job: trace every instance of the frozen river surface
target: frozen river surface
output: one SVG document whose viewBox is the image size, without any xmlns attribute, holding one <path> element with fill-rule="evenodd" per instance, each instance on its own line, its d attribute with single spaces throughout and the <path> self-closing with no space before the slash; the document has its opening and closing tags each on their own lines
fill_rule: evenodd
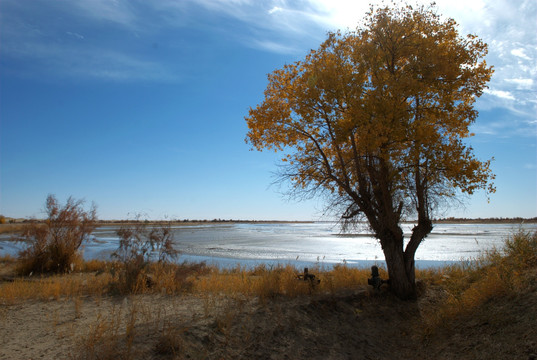
<svg viewBox="0 0 537 360">
<path fill-rule="evenodd" d="M 224 267 L 262 263 L 275 264 L 309 265 L 316 263 L 327 266 L 345 262 L 351 266 L 367 266 L 373 263 L 383 262 L 384 258 L 380 244 L 371 235 L 367 227 L 355 230 L 352 234 L 341 234 L 339 227 L 332 223 L 318 222 L 320 223 L 285 223 L 207 224 L 173 227 L 175 246 L 181 253 L 179 261 L 204 261 Z M 434 266 L 474 258 L 484 251 L 494 247 L 501 248 L 505 238 L 520 228 L 531 231 L 537 230 L 537 224 L 436 224 L 432 232 L 418 248 L 416 258 L 418 267 Z M 95 240 L 84 244 L 84 255 L 86 259 L 96 258 L 107 259 L 118 246 L 117 227 L 101 227 L 94 232 Z M 21 245 L 8 241 L 5 235 L 0 238 L 0 254 L 15 254 L 21 249 Z M 409 238 L 413 224 L 403 224 L 405 238 Z"/>
</svg>

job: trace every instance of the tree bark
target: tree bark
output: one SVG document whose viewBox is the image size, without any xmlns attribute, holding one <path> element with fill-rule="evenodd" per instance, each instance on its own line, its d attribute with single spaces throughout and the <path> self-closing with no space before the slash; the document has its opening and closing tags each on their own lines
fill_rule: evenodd
<svg viewBox="0 0 537 360">
<path fill-rule="evenodd" d="M 414 227 L 412 233 L 411 238 L 405 249 L 404 254 L 405 262 L 406 266 L 406 270 L 408 274 L 412 274 L 412 281 L 416 280 L 415 279 L 415 262 L 414 260 L 416 251 L 419 246 L 424 238 L 432 231 L 433 227 L 431 220 L 427 218 L 421 217 L 419 221 L 418 220 L 418 225 Z"/>
<path fill-rule="evenodd" d="M 417 296 L 415 282 L 414 268 L 413 264 L 414 260 L 412 257 L 412 266 L 408 266 L 403 249 L 403 234 L 400 228 L 398 234 L 390 233 L 381 234 L 380 239 L 387 265 L 391 291 L 399 298 L 403 300 L 416 300 Z"/>
</svg>

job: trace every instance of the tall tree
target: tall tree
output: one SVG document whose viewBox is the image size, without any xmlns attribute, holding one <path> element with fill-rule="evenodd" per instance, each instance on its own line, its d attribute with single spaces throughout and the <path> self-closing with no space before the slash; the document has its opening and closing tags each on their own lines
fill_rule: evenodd
<svg viewBox="0 0 537 360">
<path fill-rule="evenodd" d="M 294 189 L 308 193 L 327 192 L 342 207 L 341 218 L 347 222 L 365 217 L 383 249 L 393 292 L 401 298 L 410 300 L 416 297 L 414 257 L 419 245 L 432 230 L 431 211 L 439 200 L 455 197 L 458 192 L 471 194 L 479 188 L 494 193 L 489 161 L 479 161 L 463 140 L 470 136 L 469 127 L 478 116 L 473 103 L 482 93 L 493 72 L 483 59 L 487 52 L 487 45 L 474 35 L 460 36 L 454 19 L 442 20 L 433 6 L 414 8 L 408 5 L 403 7 L 383 7 L 371 10 L 356 31 L 330 33 L 318 50 L 313 50 L 302 60 L 269 73 L 264 101 L 255 108 L 251 108 L 246 119 L 249 129 L 246 140 L 258 150 L 268 149 L 284 150 L 282 177 L 291 181 Z M 406 247 L 400 222 L 409 217 L 418 218 Z"/>
</svg>

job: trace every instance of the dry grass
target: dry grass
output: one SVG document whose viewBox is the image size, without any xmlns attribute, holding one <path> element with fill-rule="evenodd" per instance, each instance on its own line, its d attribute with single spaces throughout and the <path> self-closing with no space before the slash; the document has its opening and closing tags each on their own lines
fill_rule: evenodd
<svg viewBox="0 0 537 360">
<path fill-rule="evenodd" d="M 105 294 L 110 284 L 113 280 L 113 276 L 107 272 L 99 275 L 78 273 L 76 274 L 56 275 L 45 277 L 17 277 L 13 281 L 0 283 L 0 303 L 7 304 L 12 304 L 27 300 L 56 300 L 62 298 L 75 298 L 82 295 L 91 296 L 101 296 Z"/>
<path fill-rule="evenodd" d="M 110 359 L 126 359 L 130 358 L 130 353 L 123 348 L 121 339 L 122 331 L 123 315 L 121 307 L 113 307 L 111 312 L 105 315 L 99 314 L 95 323 L 90 326 L 88 333 L 85 338 L 81 341 L 79 355 L 78 359 L 89 360 L 100 359 L 105 360 Z"/>
<path fill-rule="evenodd" d="M 367 279 L 370 274 L 369 269 L 350 268 L 345 265 L 339 265 L 330 270 L 311 269 L 310 273 L 316 275 L 316 279 L 321 280 L 319 284 L 298 279 L 298 275 L 303 272 L 290 265 L 282 265 L 271 267 L 262 264 L 251 270 L 238 267 L 231 270 L 220 270 L 213 268 L 209 274 L 197 278 L 193 285 L 193 291 L 200 294 L 210 293 L 214 294 L 237 295 L 256 297 L 262 302 L 280 296 L 295 297 L 316 292 L 324 293 L 329 292 L 333 293 L 339 290 L 367 284 Z"/>
<path fill-rule="evenodd" d="M 169 320 L 165 310 L 150 302 L 144 302 L 143 297 L 129 296 L 122 301 L 110 307 L 104 307 L 97 315 L 85 335 L 76 339 L 78 344 L 75 359 L 87 360 L 108 359 L 127 359 L 144 358 L 152 353 L 166 358 L 179 355 L 183 347 L 183 336 L 186 328 L 178 326 L 173 319 Z"/>
<path fill-rule="evenodd" d="M 531 233 L 520 231 L 505 239 L 504 249 L 494 249 L 483 254 L 477 259 L 438 269 L 429 270 L 425 279 L 429 286 L 435 286 L 440 288 L 443 294 L 440 304 L 424 316 L 425 330 L 426 334 L 461 316 L 470 314 L 476 309 L 494 298 L 515 294 L 528 285 L 526 277 L 526 272 L 537 266 L 537 232 Z"/>
<path fill-rule="evenodd" d="M 84 261 L 82 265 L 79 269 L 83 272 L 98 272 L 107 271 L 114 266 L 114 263 L 108 261 L 93 259 L 92 260 Z"/>
<path fill-rule="evenodd" d="M 371 271 L 368 269 L 364 269 L 348 267 L 346 264 L 342 264 L 334 266 L 333 270 L 325 274 L 321 283 L 321 289 L 334 293 L 341 289 L 354 287 L 358 284 L 367 284 L 367 280 L 371 275 Z M 380 269 L 380 276 L 385 279 L 388 278 L 387 273 L 382 269 Z"/>
<path fill-rule="evenodd" d="M 157 341 L 155 345 L 155 352 L 160 355 L 165 355 L 178 356 L 183 348 L 184 344 L 183 337 L 186 330 L 185 328 L 179 328 L 171 324 L 165 324 L 158 337 Z"/>
<path fill-rule="evenodd" d="M 13 272 L 16 265 L 17 259 L 14 257 L 10 255 L 3 255 L 5 256 L 0 256 L 0 270 L 1 270 L 0 274 L 9 273 Z"/>
<path fill-rule="evenodd" d="M 23 232 L 29 225 L 28 223 L 12 223 L 8 224 L 0 224 L 0 234 L 6 234 L 12 233 L 10 234 L 15 234 Z"/>
<path fill-rule="evenodd" d="M 289 265 L 272 267 L 261 265 L 253 269 L 239 267 L 232 269 L 220 269 L 202 264 L 173 264 L 153 263 L 139 276 L 136 285 L 126 293 L 120 271 L 122 263 L 92 260 L 85 262 L 81 262 L 76 268 L 78 272 L 62 275 L 15 277 L 13 281 L 0 283 L 0 302 L 10 304 L 30 299 L 49 300 L 63 298 L 75 298 L 79 296 L 102 296 L 108 294 L 125 294 L 130 293 L 141 294 L 154 293 L 176 295 L 187 293 L 201 295 L 223 295 L 235 297 L 257 297 L 262 303 L 279 296 L 294 297 L 314 292 L 333 293 L 341 289 L 367 284 L 369 270 L 352 268 L 342 265 L 335 266 L 332 270 L 318 271 L 310 270 L 320 281 L 319 285 L 298 279 L 299 270 Z M 8 257 L 0 260 L 1 267 L 13 266 L 16 260 Z"/>
</svg>

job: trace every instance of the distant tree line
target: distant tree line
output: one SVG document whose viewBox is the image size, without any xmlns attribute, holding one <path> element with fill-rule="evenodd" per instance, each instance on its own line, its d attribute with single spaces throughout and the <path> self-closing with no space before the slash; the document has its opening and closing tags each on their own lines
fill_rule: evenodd
<svg viewBox="0 0 537 360">
<path fill-rule="evenodd" d="M 462 223 L 460 222 L 467 223 L 537 223 L 537 217 L 529 218 L 516 217 L 510 218 L 499 217 L 489 218 L 467 218 L 447 217 L 449 218 L 437 219 L 433 222 L 440 223 L 447 223 L 445 222 L 454 223 Z"/>
<path fill-rule="evenodd" d="M 255 220 L 233 219 L 221 219 L 221 218 L 209 220 L 205 219 L 184 219 L 162 220 L 124 220 L 97 220 L 97 224 L 126 224 L 142 222 L 148 224 L 161 224 L 170 223 L 174 224 L 189 223 L 298 223 L 310 223 L 315 221 L 299 221 L 267 220 Z M 433 219 L 434 223 L 510 223 L 537 223 L 537 217 L 530 218 L 516 217 L 509 218 L 505 217 L 479 218 L 446 217 L 448 218 Z M 22 223 L 26 224 L 31 223 L 38 223 L 45 220 L 33 219 L 11 218 L 0 215 L 0 224 L 7 224 Z"/>
</svg>

